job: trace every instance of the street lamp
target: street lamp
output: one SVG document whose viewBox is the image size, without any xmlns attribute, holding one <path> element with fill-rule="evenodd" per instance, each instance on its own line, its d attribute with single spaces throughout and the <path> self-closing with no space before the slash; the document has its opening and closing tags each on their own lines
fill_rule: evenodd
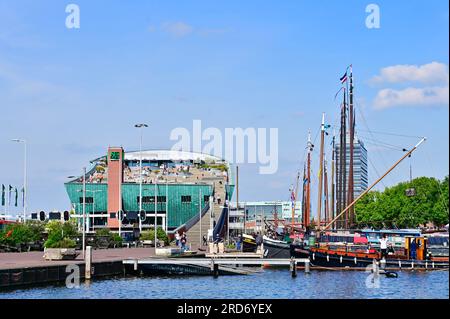
<svg viewBox="0 0 450 319">
<path fill-rule="evenodd" d="M 142 145 L 143 133 L 142 129 L 149 126 L 148 125 L 143 123 L 142 123 L 138 124 L 135 124 L 135 127 L 140 129 L 140 149 L 139 156 L 140 160 L 139 179 L 140 186 L 139 189 L 139 211 L 143 210 L 142 209 Z M 142 231 L 142 223 L 139 217 L 139 229 L 141 233 Z"/>
<path fill-rule="evenodd" d="M 78 190 L 78 192 L 82 192 L 83 193 L 82 210 L 83 221 L 82 222 L 83 227 L 82 228 L 82 255 L 83 261 L 85 258 L 85 239 L 86 219 L 86 180 L 86 167 L 83 167 L 83 176 L 82 174 L 83 182 L 83 186 L 82 190 Z M 68 178 L 73 178 L 76 176 L 68 176 Z"/>
<path fill-rule="evenodd" d="M 23 217 L 24 223 L 26 220 L 26 212 L 27 204 L 26 200 L 27 190 L 27 144 L 26 140 L 22 139 L 12 139 L 13 142 L 23 143 L 24 145 L 24 173 L 23 192 Z"/>
</svg>

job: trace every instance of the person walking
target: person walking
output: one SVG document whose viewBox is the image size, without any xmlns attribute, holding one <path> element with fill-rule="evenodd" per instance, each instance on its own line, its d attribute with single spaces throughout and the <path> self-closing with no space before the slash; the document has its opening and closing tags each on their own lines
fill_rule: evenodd
<svg viewBox="0 0 450 319">
<path fill-rule="evenodd" d="M 388 240 L 385 233 L 384 235 L 383 233 L 382 239 L 381 237 L 380 242 L 381 258 L 382 258 L 386 259 L 387 253 Z"/>
</svg>

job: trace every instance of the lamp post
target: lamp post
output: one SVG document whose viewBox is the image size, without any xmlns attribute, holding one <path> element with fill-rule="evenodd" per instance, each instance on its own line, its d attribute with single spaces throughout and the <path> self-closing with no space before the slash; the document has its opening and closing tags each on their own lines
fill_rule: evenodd
<svg viewBox="0 0 450 319">
<path fill-rule="evenodd" d="M 135 124 L 135 127 L 140 129 L 140 145 L 139 160 L 140 164 L 139 175 L 139 211 L 143 210 L 142 209 L 142 145 L 143 133 L 142 129 L 146 127 L 148 127 L 148 125 L 144 123 L 139 123 L 141 124 Z M 139 219 L 139 229 L 141 233 L 142 231 L 142 222 L 140 218 Z"/>
<path fill-rule="evenodd" d="M 23 191 L 23 220 L 25 223 L 26 219 L 26 212 L 27 204 L 26 200 L 27 190 L 27 144 L 26 140 L 22 139 L 12 139 L 13 142 L 23 143 L 24 145 L 24 172 Z"/>
<path fill-rule="evenodd" d="M 82 239 L 82 255 L 83 261 L 85 258 L 85 242 L 86 222 L 86 167 L 83 167 L 83 190 L 82 188 L 83 194 L 83 203 L 82 207 L 83 217 Z"/>
</svg>

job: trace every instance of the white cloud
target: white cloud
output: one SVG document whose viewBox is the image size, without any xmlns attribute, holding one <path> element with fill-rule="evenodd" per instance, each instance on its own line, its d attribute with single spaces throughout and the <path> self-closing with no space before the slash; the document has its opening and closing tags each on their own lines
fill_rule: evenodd
<svg viewBox="0 0 450 319">
<path fill-rule="evenodd" d="M 167 22 L 163 24 L 161 28 L 163 31 L 168 33 L 176 37 L 182 37 L 190 34 L 193 32 L 194 28 L 190 25 L 180 21 L 176 22 Z"/>
<path fill-rule="evenodd" d="M 388 88 L 380 90 L 374 100 L 374 107 L 377 109 L 384 109 L 397 106 L 429 106 L 448 105 L 449 101 L 449 86 L 443 87 L 432 87 L 416 88 L 410 87 L 405 89 L 397 90 Z"/>
<path fill-rule="evenodd" d="M 398 65 L 382 68 L 379 75 L 373 77 L 370 82 L 374 84 L 387 83 L 418 82 L 425 84 L 438 83 L 448 83 L 449 79 L 449 73 L 447 64 L 436 62 L 432 62 L 424 65 Z"/>
</svg>

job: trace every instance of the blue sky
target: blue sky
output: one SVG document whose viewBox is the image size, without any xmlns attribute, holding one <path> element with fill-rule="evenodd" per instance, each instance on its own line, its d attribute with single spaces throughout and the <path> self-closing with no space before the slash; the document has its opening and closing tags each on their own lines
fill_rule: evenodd
<svg viewBox="0 0 450 319">
<path fill-rule="evenodd" d="M 307 131 L 311 130 L 314 138 L 319 127 L 322 111 L 327 113 L 327 123 L 336 124 L 340 104 L 333 98 L 340 86 L 339 79 L 349 64 L 353 64 L 357 113 L 357 129 L 362 137 L 372 137 L 397 146 L 412 147 L 419 139 L 385 135 L 370 135 L 367 130 L 428 137 L 427 143 L 380 184 L 380 188 L 408 179 L 410 161 L 414 176 L 433 176 L 441 178 L 448 174 L 449 159 L 448 84 L 448 36 L 449 18 L 447 1 L 227 1 L 71 1 L 0 1 L 0 183 L 21 186 L 23 148 L 9 140 L 18 137 L 27 139 L 29 148 L 29 205 L 32 210 L 66 209 L 69 204 L 63 185 L 69 175 L 77 175 L 89 160 L 104 154 L 108 145 L 121 145 L 128 151 L 139 147 L 139 134 L 132 126 L 138 122 L 151 123 L 144 136 L 144 148 L 170 148 L 174 142 L 169 140 L 170 131 L 178 126 L 192 129 L 192 120 L 201 119 L 203 127 L 279 128 L 279 169 L 275 175 L 260 175 L 256 164 L 240 165 L 240 200 L 258 200 L 289 199 L 289 186 L 295 182 L 296 170 L 303 165 Z M 371 161 L 369 177 L 371 182 L 397 160 L 403 153 L 366 143 Z M 80 29 L 67 29 L 65 8 L 71 2 L 80 7 Z M 380 29 L 366 28 L 366 5 L 377 3 L 380 9 Z"/>
</svg>

